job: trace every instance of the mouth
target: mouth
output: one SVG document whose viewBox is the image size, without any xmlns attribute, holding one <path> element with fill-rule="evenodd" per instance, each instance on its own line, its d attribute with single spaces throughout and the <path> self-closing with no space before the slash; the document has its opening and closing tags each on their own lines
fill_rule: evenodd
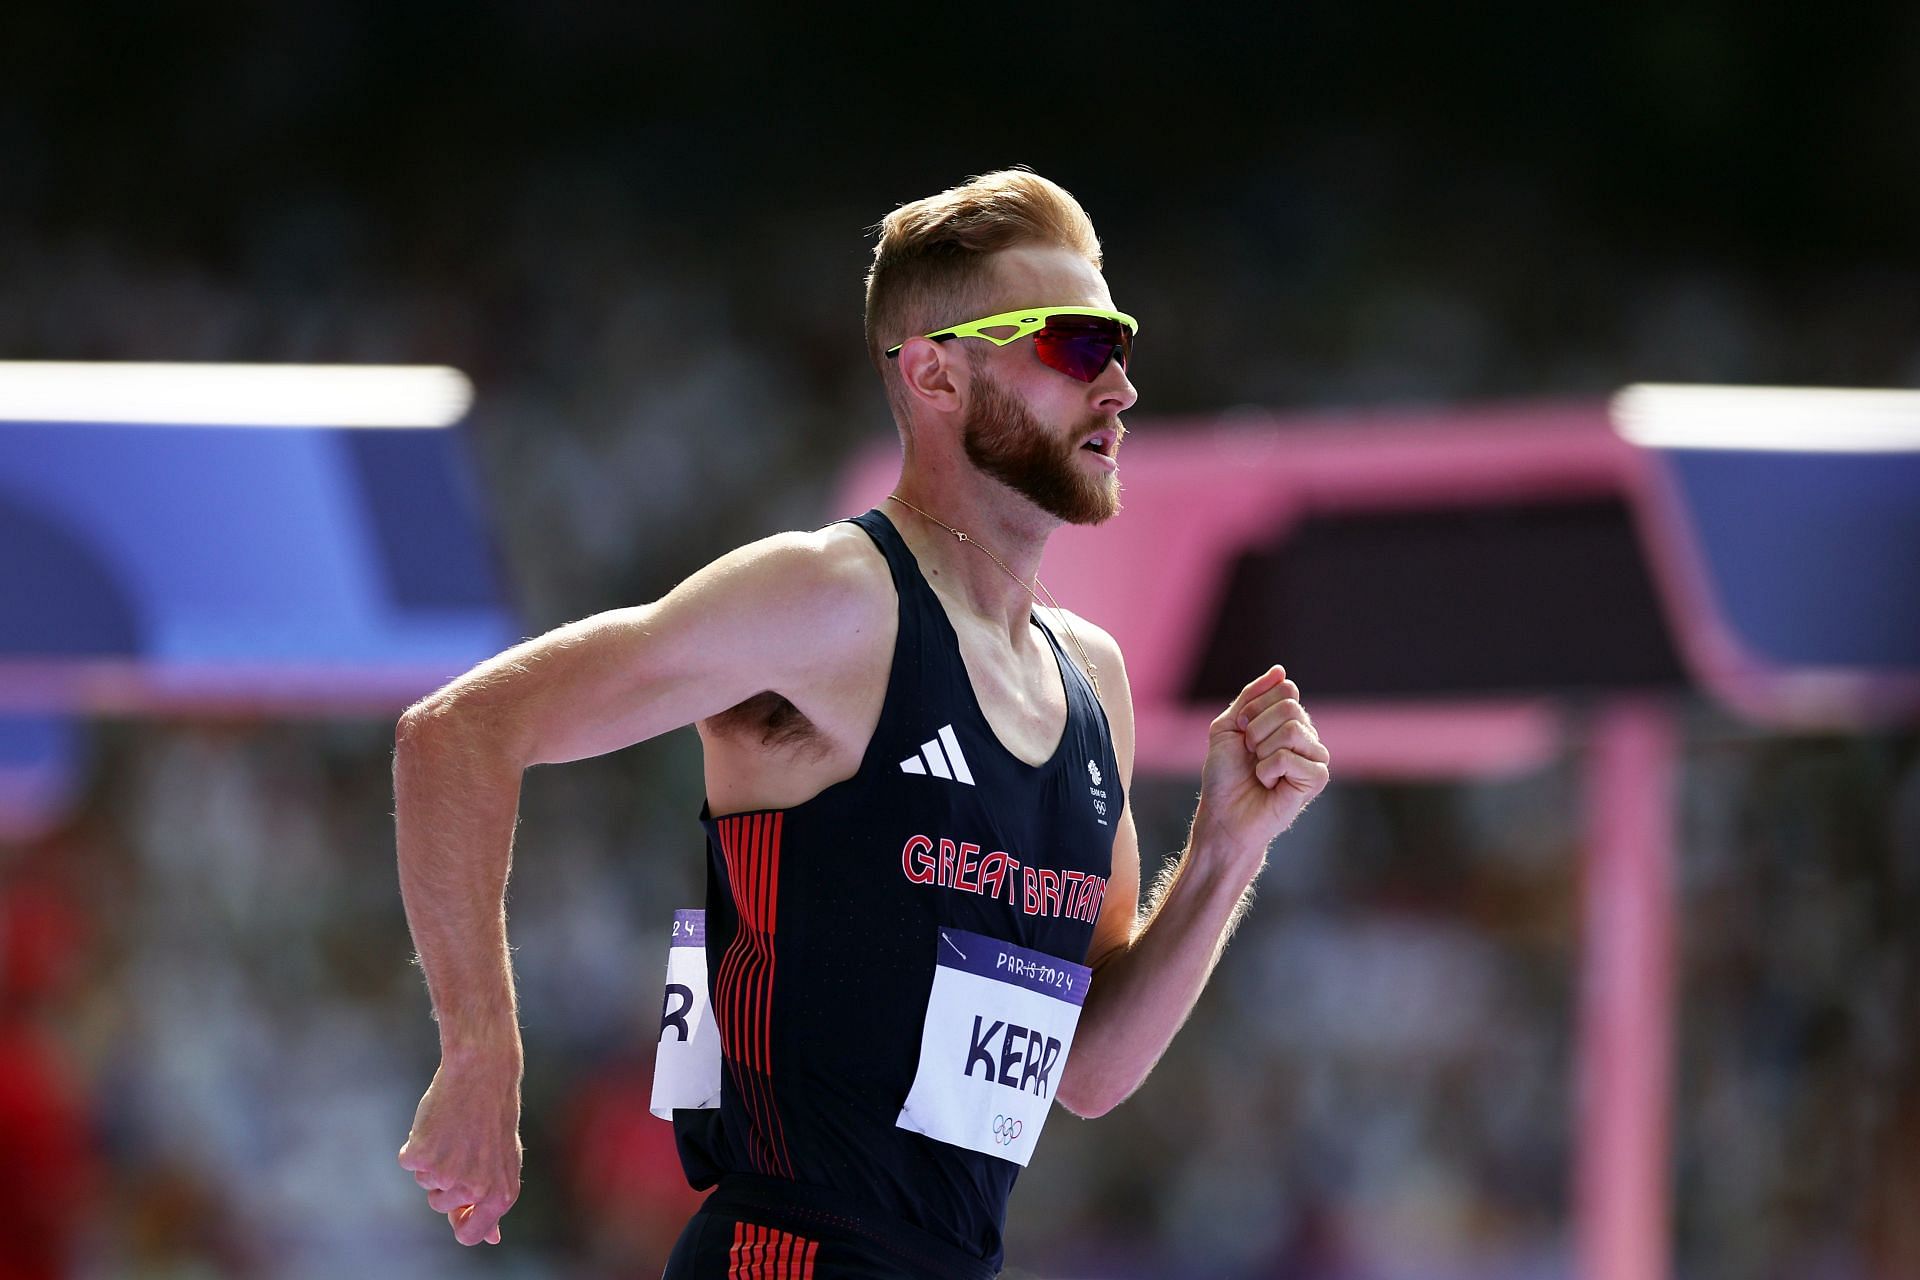
<svg viewBox="0 0 1920 1280">
<path fill-rule="evenodd" d="M 1117 452 L 1120 440 L 1124 434 L 1124 428 L 1117 425 L 1099 429 L 1090 434 L 1080 448 L 1091 451 L 1111 460 Z"/>
</svg>

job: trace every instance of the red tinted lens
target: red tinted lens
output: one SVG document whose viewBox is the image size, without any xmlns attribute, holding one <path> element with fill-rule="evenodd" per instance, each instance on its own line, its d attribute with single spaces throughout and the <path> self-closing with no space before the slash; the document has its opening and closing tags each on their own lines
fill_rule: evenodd
<svg viewBox="0 0 1920 1280">
<path fill-rule="evenodd" d="M 1047 325 L 1035 334 L 1036 354 L 1049 367 L 1085 382 L 1095 381 L 1112 360 L 1117 358 L 1124 369 L 1130 361 L 1131 333 L 1118 321 L 1097 317 L 1055 316 L 1049 318 Z"/>
</svg>

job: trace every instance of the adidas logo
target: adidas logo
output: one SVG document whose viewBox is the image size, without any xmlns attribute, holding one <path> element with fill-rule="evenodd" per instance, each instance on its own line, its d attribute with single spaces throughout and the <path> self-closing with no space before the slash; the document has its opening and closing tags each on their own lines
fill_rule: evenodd
<svg viewBox="0 0 1920 1280">
<path fill-rule="evenodd" d="M 940 728 L 935 738 L 924 743 L 919 753 L 902 761 L 900 767 L 903 773 L 918 775 L 929 775 L 962 783 L 971 786 L 976 785 L 951 724 Z"/>
</svg>

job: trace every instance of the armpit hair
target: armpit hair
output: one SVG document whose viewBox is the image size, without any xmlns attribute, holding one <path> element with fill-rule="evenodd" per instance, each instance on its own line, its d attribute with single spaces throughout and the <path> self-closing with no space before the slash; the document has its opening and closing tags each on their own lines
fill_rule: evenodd
<svg viewBox="0 0 1920 1280">
<path fill-rule="evenodd" d="M 756 736 L 763 748 L 792 750 L 798 754 L 823 755 L 828 745 L 810 720 L 782 695 L 768 689 L 711 718 L 708 722 L 711 731 L 728 736 Z"/>
</svg>

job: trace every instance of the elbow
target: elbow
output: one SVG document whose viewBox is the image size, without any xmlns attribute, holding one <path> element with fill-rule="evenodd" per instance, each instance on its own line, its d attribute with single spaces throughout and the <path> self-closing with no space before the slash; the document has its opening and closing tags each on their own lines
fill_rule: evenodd
<svg viewBox="0 0 1920 1280">
<path fill-rule="evenodd" d="M 1114 1106 L 1112 1102 L 1090 1098 L 1070 1097 L 1063 1092 L 1058 1099 L 1063 1107 L 1081 1119 L 1096 1119 L 1106 1114 Z"/>
<path fill-rule="evenodd" d="M 1082 1119 L 1095 1119 L 1108 1113 L 1128 1096 L 1129 1091 L 1119 1087 L 1112 1081 L 1086 1078 L 1084 1074 L 1070 1075 L 1062 1080 L 1054 1098 L 1065 1108 Z"/>
<path fill-rule="evenodd" d="M 436 743 L 481 741 L 503 746 L 512 743 L 497 711 L 475 700 L 443 689 L 415 703 L 400 716 L 395 729 L 395 749 L 420 748 Z"/>
<path fill-rule="evenodd" d="M 1106 1096 L 1093 1094 L 1069 1096 L 1063 1093 L 1058 1099 L 1065 1108 L 1081 1119 L 1097 1119 L 1112 1110 L 1122 1099 L 1117 1096 Z"/>
<path fill-rule="evenodd" d="M 1095 1027 L 1083 1026 L 1081 1035 L 1070 1051 L 1055 1090 L 1055 1100 L 1082 1119 L 1093 1119 L 1105 1115 L 1126 1100 L 1142 1083 L 1144 1076 L 1140 1061 L 1123 1046 L 1116 1046 Z"/>
<path fill-rule="evenodd" d="M 395 750 L 420 747 L 431 733 L 436 735 L 448 725 L 454 715 L 451 702 L 440 695 L 434 695 L 413 704 L 401 715 L 395 727 Z"/>
<path fill-rule="evenodd" d="M 425 718 L 422 713 L 423 704 L 417 703 L 401 715 L 396 725 L 394 739 L 396 750 L 407 746 L 417 740 L 423 726 Z"/>
</svg>

